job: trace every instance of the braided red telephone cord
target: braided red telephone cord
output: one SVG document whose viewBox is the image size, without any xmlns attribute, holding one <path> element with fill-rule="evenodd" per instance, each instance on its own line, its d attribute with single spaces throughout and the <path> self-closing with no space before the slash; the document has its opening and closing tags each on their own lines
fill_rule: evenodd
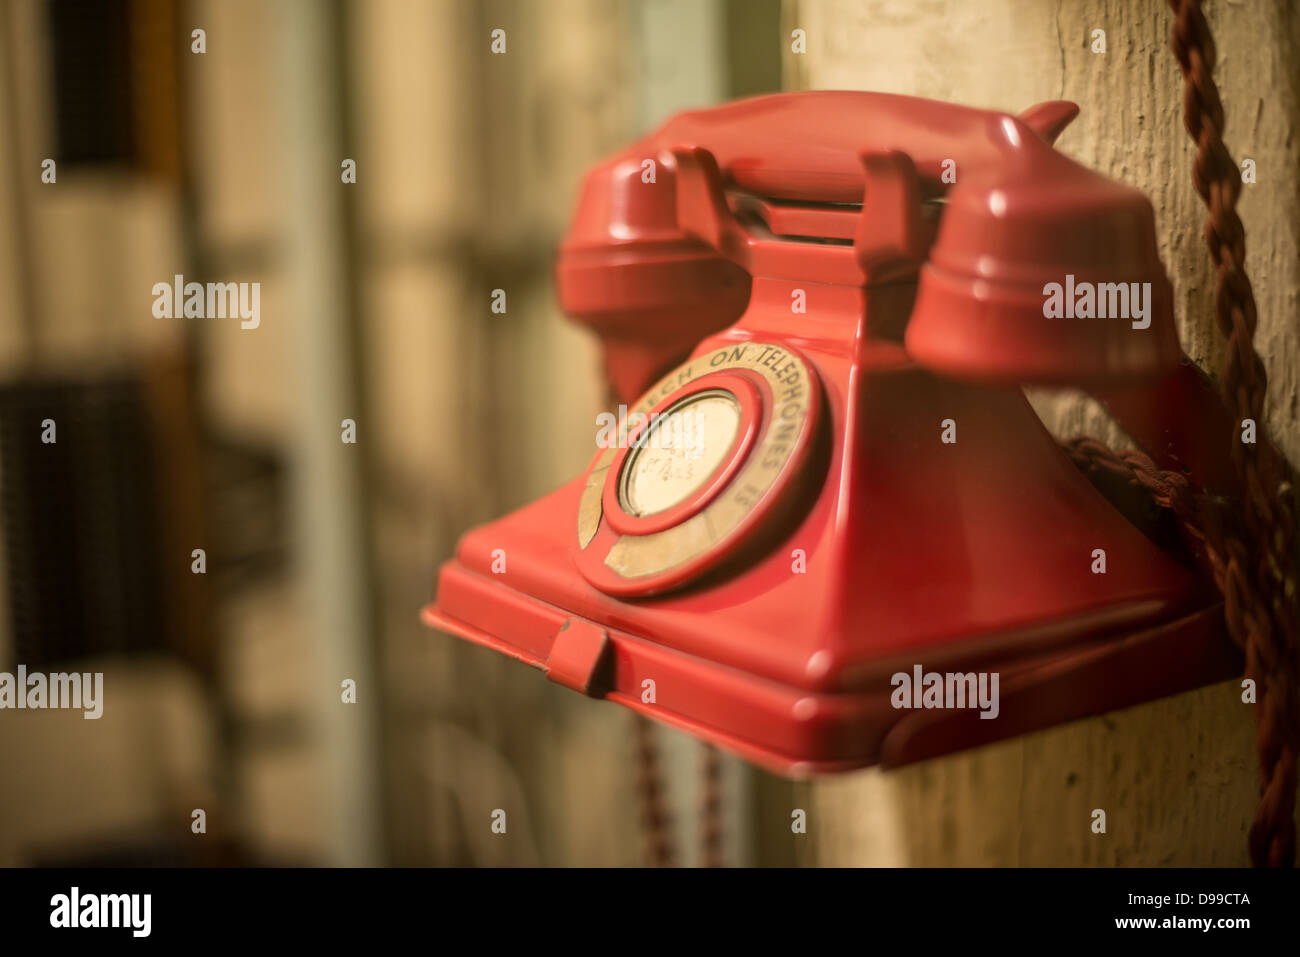
<svg viewBox="0 0 1300 957">
<path fill-rule="evenodd" d="M 1204 235 L 1216 271 L 1215 318 L 1228 346 L 1220 377 L 1221 391 L 1239 426 L 1248 418 L 1255 422 L 1261 437 L 1256 443 L 1235 442 L 1230 453 L 1244 490 L 1243 502 L 1224 502 L 1193 491 L 1181 474 L 1159 470 L 1147 456 L 1134 451 L 1116 452 L 1091 439 L 1076 439 L 1065 446 L 1078 465 L 1088 472 L 1124 473 L 1160 507 L 1172 509 L 1182 529 L 1195 543 L 1205 568 L 1225 598 L 1224 616 L 1230 636 L 1246 657 L 1246 676 L 1256 684 L 1257 753 L 1261 774 L 1261 798 L 1248 843 L 1255 866 L 1292 866 L 1295 861 L 1296 754 L 1300 747 L 1300 660 L 1296 629 L 1300 628 L 1300 585 L 1294 469 L 1262 433 L 1268 374 L 1253 345 L 1258 313 L 1245 267 L 1245 233 L 1235 208 L 1242 188 L 1241 173 L 1223 141 L 1224 111 L 1213 76 L 1217 50 L 1199 0 L 1168 0 L 1176 16 L 1170 44 L 1184 76 L 1184 123 L 1197 148 L 1192 181 L 1208 208 Z"/>
</svg>

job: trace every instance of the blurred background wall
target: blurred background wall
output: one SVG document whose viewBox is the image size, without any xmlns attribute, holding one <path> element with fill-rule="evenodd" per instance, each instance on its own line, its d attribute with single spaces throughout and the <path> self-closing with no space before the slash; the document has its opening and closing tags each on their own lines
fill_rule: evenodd
<svg viewBox="0 0 1300 957">
<path fill-rule="evenodd" d="M 780 88 L 778 0 L 263 2 L 259 0 L 7 0 L 0 9 L 0 126 L 12 147 L 0 152 L 0 315 L 6 580 L 0 666 L 106 672 L 105 717 L 91 722 L 72 712 L 4 712 L 0 726 L 0 862 L 115 860 L 439 864 L 634 863 L 642 859 L 627 715 L 566 692 L 507 660 L 426 630 L 416 617 L 459 533 L 556 487 L 585 467 L 605 394 L 592 341 L 557 315 L 550 267 L 584 168 L 681 109 Z M 261 283 L 261 323 L 153 316 L 153 283 L 186 280 Z M 759 859 L 750 810 L 766 791 L 790 788 L 728 762 L 728 861 Z M 659 732 L 687 863 L 696 813 L 698 747 L 677 733 Z M 58 445 L 38 443 L 44 418 L 58 420 Z M 495 808 L 509 811 L 506 839 L 489 830 Z M 206 810 L 207 835 L 192 835 L 193 809 Z M 356 681 L 356 705 L 340 702 L 342 681 Z M 356 444 L 341 442 L 342 420 L 356 422 Z M 206 574 L 193 574 L 194 548 L 206 550 Z M 505 54 L 491 52 L 493 30 L 505 30 Z M 506 313 L 492 313 L 494 289 L 506 291 Z M 44 159 L 55 159 L 55 182 L 41 181 Z M 355 184 L 343 182 L 343 161 L 355 161 Z M 791 841 L 762 859 L 789 860 Z"/>
<path fill-rule="evenodd" d="M 904 92 L 1017 111 L 1040 99 L 1076 98 L 1085 112 L 1060 147 L 1152 195 L 1189 353 L 1217 364 L 1208 276 L 1165 8 L 1097 0 L 954 2 L 861 0 L 2 0 L 0 13 L 0 269 L 1 666 L 106 672 L 104 718 L 64 711 L 0 712 L 0 862 L 631 864 L 642 860 L 629 714 L 564 690 L 504 658 L 424 629 L 416 616 L 459 533 L 561 485 L 589 462 L 594 417 L 606 403 L 593 342 L 557 315 L 550 266 L 585 167 L 681 109 L 779 89 L 843 87 Z M 1228 684 L 892 774 L 869 772 L 797 786 L 727 761 L 725 850 L 728 863 L 1243 863 L 1254 792 L 1251 721 Z M 1296 87 L 1297 15 L 1282 1 L 1252 5 L 1210 4 L 1234 151 L 1258 159 L 1261 183 L 1243 196 L 1265 358 L 1296 355 Z M 152 286 L 179 273 L 191 281 L 261 282 L 261 323 L 154 317 Z M 682 862 L 695 861 L 700 747 L 658 728 Z M 1293 461 L 1300 452 L 1294 367 L 1271 359 L 1274 430 Z M 1109 434 L 1081 400 L 1041 398 L 1040 410 L 1061 433 Z M 1091 808 L 1113 808 L 1104 840 L 1087 830 Z M 794 807 L 809 809 L 809 836 L 789 832 Z M 1091 29 L 1107 29 L 1109 53 L 1090 53 Z M 41 421 L 58 420 L 58 445 L 40 443 Z M 496 808 L 508 810 L 507 836 L 489 828 Z M 356 444 L 340 441 L 345 418 L 356 423 Z M 193 833 L 193 810 L 205 809 L 207 833 Z M 806 53 L 792 51 L 792 30 L 806 31 Z M 356 682 L 356 704 L 340 701 L 345 680 Z"/>
</svg>

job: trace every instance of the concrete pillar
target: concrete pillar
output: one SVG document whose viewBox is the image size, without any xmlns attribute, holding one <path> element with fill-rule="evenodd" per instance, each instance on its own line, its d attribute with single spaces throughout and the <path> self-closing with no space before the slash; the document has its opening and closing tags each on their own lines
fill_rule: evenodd
<svg viewBox="0 0 1300 957">
<path fill-rule="evenodd" d="M 886 774 L 873 770 L 821 781 L 814 786 L 809 831 L 821 863 L 849 865 L 1233 865 L 1248 864 L 1246 837 L 1257 795 L 1253 717 L 1235 681 Z M 1083 114 L 1059 141 L 1059 148 L 1082 162 L 1144 191 L 1155 205 L 1162 256 L 1174 286 L 1183 347 L 1203 367 L 1217 370 L 1223 349 L 1212 320 L 1213 282 L 1201 234 L 1205 213 L 1189 178 L 1194 149 L 1181 124 L 1182 79 L 1168 45 L 1173 16 L 1164 3 L 1135 4 L 1118 0 L 989 0 L 976 4 L 927 0 L 788 0 L 784 16 L 787 87 L 892 91 L 1018 111 L 1038 101 L 1063 98 L 1079 102 Z M 1248 266 L 1259 308 L 1258 348 L 1270 373 L 1269 427 L 1292 462 L 1300 456 L 1297 290 L 1300 286 L 1297 168 L 1300 11 L 1282 0 L 1252 4 L 1206 3 L 1218 48 L 1217 78 L 1228 115 L 1225 139 L 1236 160 L 1255 159 L 1259 182 L 1246 186 L 1239 208 L 1248 235 Z M 1118 438 L 1098 410 L 1077 397 L 1037 396 L 1035 404 L 1058 436 L 1091 434 L 1112 442 Z M 1093 834 L 1089 825 L 1094 808 L 1107 810 L 1107 834 Z M 790 52 L 789 32 L 806 30 L 807 53 Z M 1097 30 L 1105 31 L 1105 53 L 1095 52 Z"/>
</svg>

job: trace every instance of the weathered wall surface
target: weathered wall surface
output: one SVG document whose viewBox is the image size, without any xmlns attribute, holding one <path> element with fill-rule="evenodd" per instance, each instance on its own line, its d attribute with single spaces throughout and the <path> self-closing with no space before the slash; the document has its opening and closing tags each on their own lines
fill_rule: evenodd
<svg viewBox="0 0 1300 957">
<path fill-rule="evenodd" d="M 887 774 L 871 771 L 822 781 L 812 787 L 811 832 L 821 863 L 869 865 L 1248 864 L 1245 838 L 1256 800 L 1252 714 L 1232 682 Z M 1189 179 L 1193 148 L 1181 121 L 1181 77 L 1168 45 L 1172 16 L 1165 4 L 1104 0 L 983 0 L 978 4 L 932 0 L 790 0 L 785 13 L 786 43 L 793 28 L 807 31 L 807 53 L 787 53 L 787 87 L 865 89 L 913 94 L 1017 112 L 1038 101 L 1063 98 L 1079 102 L 1083 113 L 1057 144 L 1076 159 L 1145 191 L 1155 207 L 1162 256 L 1173 283 L 1183 348 L 1203 367 L 1218 369 L 1222 346 L 1211 322 L 1212 278 L 1200 231 L 1205 213 Z M 1300 221 L 1296 173 L 1300 147 L 1300 11 L 1290 2 L 1220 2 L 1205 5 L 1220 50 L 1216 74 L 1227 112 L 1226 141 L 1235 158 L 1256 160 L 1258 183 L 1246 186 L 1239 209 L 1247 230 L 1248 266 L 1259 308 L 1258 346 L 1270 376 L 1269 424 L 1289 459 L 1300 457 L 1300 312 Z M 1118 437 L 1099 412 L 1077 397 L 1038 399 L 1039 410 L 1058 435 L 1092 434 L 1113 441 Z M 1107 811 L 1107 834 L 1093 834 L 1089 824 L 1095 807 Z M 1093 30 L 1105 30 L 1106 53 L 1093 52 Z"/>
</svg>

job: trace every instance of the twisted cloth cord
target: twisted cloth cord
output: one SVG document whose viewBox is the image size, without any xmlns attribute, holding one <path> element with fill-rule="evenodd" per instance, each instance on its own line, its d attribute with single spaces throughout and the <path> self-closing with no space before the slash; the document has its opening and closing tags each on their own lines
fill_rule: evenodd
<svg viewBox="0 0 1300 957">
<path fill-rule="evenodd" d="M 653 867 L 673 867 L 675 855 L 672 843 L 672 823 L 666 807 L 663 778 L 660 771 L 658 750 L 650 720 L 636 714 L 633 718 L 635 755 L 637 771 L 636 789 L 638 796 L 641 828 L 644 837 L 646 863 Z"/>
<path fill-rule="evenodd" d="M 1244 493 L 1238 506 L 1195 492 L 1181 474 L 1158 469 L 1149 457 L 1134 451 L 1115 452 L 1092 439 L 1075 439 L 1065 449 L 1084 472 L 1124 476 L 1162 507 L 1172 509 L 1201 563 L 1224 596 L 1224 614 L 1229 633 L 1246 658 L 1246 676 L 1254 681 L 1257 695 L 1257 756 L 1260 767 L 1260 803 L 1249 836 L 1250 855 L 1255 866 L 1293 866 L 1295 859 L 1296 754 L 1300 746 L 1300 643 L 1297 639 L 1300 616 L 1294 471 L 1264 434 L 1263 421 L 1268 375 L 1254 345 L 1257 314 L 1251 284 L 1245 270 L 1245 233 L 1235 208 L 1242 188 L 1240 172 L 1223 141 L 1224 111 L 1214 79 L 1215 45 L 1198 0 L 1168 0 L 1177 17 L 1170 42 L 1184 77 L 1184 123 L 1197 148 L 1192 181 L 1209 210 L 1203 233 L 1215 268 L 1215 320 L 1228 345 L 1220 377 L 1222 394 L 1240 430 L 1247 418 L 1256 424 L 1257 442 L 1234 441 L 1230 453 Z"/>
</svg>

